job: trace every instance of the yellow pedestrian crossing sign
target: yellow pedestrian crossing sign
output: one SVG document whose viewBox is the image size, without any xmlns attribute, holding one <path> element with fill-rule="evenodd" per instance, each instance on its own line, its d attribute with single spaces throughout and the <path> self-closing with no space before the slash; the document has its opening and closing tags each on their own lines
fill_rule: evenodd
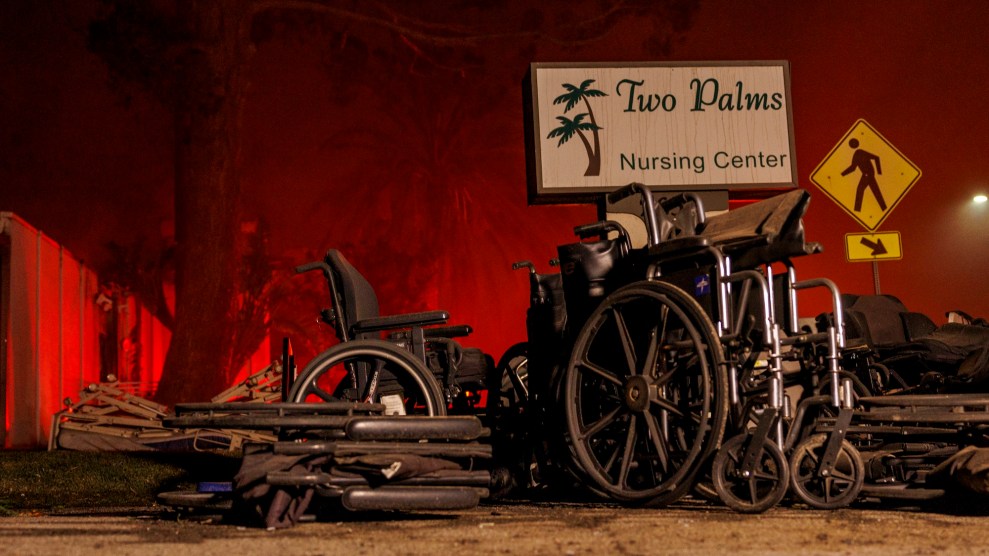
<svg viewBox="0 0 989 556">
<path fill-rule="evenodd" d="M 825 193 L 852 217 L 870 231 L 877 229 L 921 176 L 921 171 L 877 131 L 864 120 L 860 118 L 815 170 L 810 179 Z"/>
<path fill-rule="evenodd" d="M 851 262 L 858 262 L 885 260 L 897 260 L 903 257 L 901 240 L 899 232 L 862 233 L 850 233 L 845 235 L 847 259 Z"/>
</svg>

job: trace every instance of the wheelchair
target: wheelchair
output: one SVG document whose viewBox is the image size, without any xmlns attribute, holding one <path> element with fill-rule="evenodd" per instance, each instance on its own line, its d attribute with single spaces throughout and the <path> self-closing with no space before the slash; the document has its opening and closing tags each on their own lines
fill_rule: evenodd
<svg viewBox="0 0 989 556">
<path fill-rule="evenodd" d="M 491 357 L 474 348 L 464 348 L 457 339 L 471 334 L 472 328 L 467 325 L 444 326 L 451 316 L 442 310 L 396 315 L 380 316 L 377 297 L 371 284 L 337 249 L 330 249 L 323 259 L 297 267 L 297 273 L 320 270 L 326 281 L 333 306 L 320 312 L 322 320 L 333 327 L 339 343 L 319 354 L 293 379 L 286 402 L 338 402 L 383 403 L 387 414 L 442 416 L 450 412 L 468 414 L 473 411 L 494 365 Z"/>
<path fill-rule="evenodd" d="M 826 279 L 797 281 L 791 258 L 818 252 L 821 246 L 805 242 L 801 220 L 810 194 L 797 190 L 709 219 L 699 198 L 688 193 L 655 201 L 650 190 L 640 184 L 631 184 L 608 195 L 612 202 L 634 194 L 640 197 L 647 234 L 646 246 L 633 249 L 620 225 L 605 221 L 575 228 L 581 242 L 558 247 L 562 299 L 535 293 L 550 280 L 531 271 L 532 301 L 529 316 L 529 341 L 526 347 L 529 407 L 542 427 L 562 436 L 564 449 L 555 450 L 556 459 L 592 492 L 625 503 L 664 505 L 676 501 L 692 489 L 713 481 L 709 490 L 738 511 L 757 512 L 776 504 L 788 490 L 790 467 L 783 450 L 786 444 L 805 440 L 806 432 L 792 416 L 784 389 L 798 378 L 824 394 L 807 403 L 803 412 L 838 414 L 851 403 L 843 392 L 851 388 L 838 362 L 845 337 L 837 287 Z M 837 323 L 813 334 L 797 326 L 797 291 L 821 287 L 830 291 Z M 533 313 L 543 310 L 549 299 L 566 315 L 562 327 L 533 330 Z M 818 471 L 826 475 L 835 469 L 831 462 Z M 852 446 L 838 445 L 854 458 Z"/>
</svg>

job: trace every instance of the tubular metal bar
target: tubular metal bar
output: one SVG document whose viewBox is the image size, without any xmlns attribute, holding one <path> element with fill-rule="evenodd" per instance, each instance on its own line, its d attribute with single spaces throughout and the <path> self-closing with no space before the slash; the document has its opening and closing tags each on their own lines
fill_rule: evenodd
<svg viewBox="0 0 989 556">
<path fill-rule="evenodd" d="M 855 396 L 851 380 L 846 378 L 842 380 L 842 408 L 851 408 L 855 407 Z"/>
<path fill-rule="evenodd" d="M 829 396 L 812 396 L 798 401 L 796 415 L 792 421 L 784 443 L 781 447 L 785 453 L 789 453 L 799 437 L 804 424 L 803 422 L 809 408 L 816 405 L 824 405 L 830 402 Z"/>
<path fill-rule="evenodd" d="M 320 485 L 344 488 L 354 486 L 368 486 L 370 482 L 363 476 L 340 476 L 322 472 L 308 472 L 274 471 L 266 474 L 266 482 L 270 485 L 285 486 Z M 390 481 L 389 485 L 398 486 L 466 486 L 486 488 L 490 485 L 490 473 L 485 471 L 449 470 L 442 472 L 432 473 L 404 479 Z"/>
<path fill-rule="evenodd" d="M 472 442 L 463 444 L 441 443 L 350 441 L 329 441 L 327 442 L 277 442 L 273 444 L 273 453 L 283 455 L 307 455 L 326 454 L 341 457 L 374 454 L 382 454 L 395 453 L 442 457 L 466 457 L 489 458 L 493 455 L 491 446 Z"/>
<path fill-rule="evenodd" d="M 729 299 L 731 292 L 728 280 L 726 278 L 731 274 L 730 261 L 720 250 L 713 247 L 709 247 L 704 250 L 709 253 L 715 261 L 716 276 L 716 280 L 719 290 L 719 297 L 718 301 L 719 309 L 719 320 L 717 327 L 719 335 L 730 334 L 734 332 L 733 330 L 725 330 L 725 327 L 731 327 Z"/>
<path fill-rule="evenodd" d="M 773 372 L 773 376 L 769 377 L 769 391 L 772 402 L 772 408 L 777 416 L 781 413 L 783 392 L 783 382 L 781 373 Z M 775 421 L 775 439 L 777 446 L 782 447 L 784 442 L 783 429 L 783 420 L 778 418 Z"/>
<path fill-rule="evenodd" d="M 660 244 L 660 236 L 655 211 L 655 207 L 651 190 L 647 187 L 641 184 L 635 184 L 641 195 L 641 202 L 642 210 L 649 238 L 649 245 L 654 246 Z"/>
<path fill-rule="evenodd" d="M 344 426 L 348 439 L 355 440 L 393 441 L 400 440 L 475 440 L 485 432 L 479 419 L 473 416 L 430 417 L 424 416 L 405 416 L 403 417 L 355 417 Z"/>
<path fill-rule="evenodd" d="M 775 310 L 776 304 L 774 288 L 774 276 L 771 263 L 765 265 L 765 273 L 767 285 L 767 289 L 771 314 L 769 318 L 772 323 L 776 323 L 776 317 Z"/>
<path fill-rule="evenodd" d="M 176 415 L 181 416 L 192 413 L 229 414 L 267 414 L 278 415 L 323 414 L 352 415 L 356 413 L 367 414 L 380 414 L 384 412 L 385 408 L 384 404 L 347 402 L 340 401 L 336 402 L 302 403 L 224 402 L 220 403 L 208 402 L 201 402 L 177 404 L 174 409 Z"/>
<path fill-rule="evenodd" d="M 722 280 L 725 282 L 737 282 L 745 280 L 752 280 L 757 284 L 761 294 L 761 299 L 763 311 L 763 341 L 767 344 L 772 343 L 772 337 L 771 328 L 773 324 L 773 320 L 771 304 L 771 297 L 765 276 L 757 271 L 753 270 L 743 270 L 727 276 Z"/>
<path fill-rule="evenodd" d="M 217 415 L 204 417 L 196 416 L 170 418 L 163 421 L 166 426 L 174 428 L 220 428 L 258 430 L 273 429 L 342 429 L 354 416 L 326 415 Z"/>
<path fill-rule="evenodd" d="M 974 410 L 989 412 L 989 393 L 963 393 L 961 394 L 923 394 L 888 396 L 877 396 L 860 398 L 861 402 L 868 406 L 884 406 L 901 407 L 907 409 L 912 409 L 918 407 L 948 407 L 960 409 L 970 407 Z"/>
<path fill-rule="evenodd" d="M 787 270 L 787 279 L 786 290 L 790 300 L 790 311 L 788 316 L 789 320 L 788 324 L 789 332 L 794 332 L 798 331 L 799 314 L 798 311 L 796 289 L 793 285 L 797 282 L 795 268 L 790 260 L 784 260 Z"/>
<path fill-rule="evenodd" d="M 839 357 L 838 350 L 845 347 L 845 331 L 843 310 L 841 304 L 840 293 L 835 283 L 828 279 L 822 278 L 816 278 L 792 283 L 791 287 L 795 290 L 817 287 L 826 287 L 832 295 L 832 301 L 834 320 L 833 324 L 828 328 L 828 364 L 831 377 L 831 394 L 833 407 L 842 407 L 842 401 L 840 393 Z"/>
<path fill-rule="evenodd" d="M 725 277 L 724 282 L 728 283 L 745 280 L 749 280 L 757 285 L 761 295 L 763 315 L 763 341 L 770 347 L 770 371 L 772 375 L 770 386 L 770 399 L 771 407 L 781 409 L 784 403 L 782 383 L 782 359 L 779 328 L 775 321 L 775 316 L 772 303 L 771 278 L 771 271 L 766 267 L 770 277 L 768 281 L 766 276 L 755 270 L 745 270 L 734 273 Z M 780 421 L 776 436 L 779 447 L 783 445 L 782 421 Z"/>
<path fill-rule="evenodd" d="M 462 510 L 474 508 L 478 505 L 481 498 L 489 496 L 487 490 L 465 487 L 399 487 L 386 486 L 378 488 L 352 487 L 348 488 L 341 494 L 341 504 L 350 511 L 372 510 Z"/>
<path fill-rule="evenodd" d="M 844 348 L 846 344 L 844 317 L 840 297 L 840 293 L 835 283 L 829 279 L 821 278 L 817 278 L 791 283 L 794 290 L 806 289 L 814 287 L 824 287 L 830 290 L 832 297 L 833 312 L 835 321 L 834 325 L 837 329 L 838 348 Z"/>
<path fill-rule="evenodd" d="M 835 326 L 829 326 L 828 330 L 829 336 L 828 342 L 829 346 L 828 360 L 829 372 L 831 375 L 831 396 L 833 407 L 841 407 L 841 401 L 839 381 L 840 375 L 840 370 L 838 365 L 837 340 L 837 332 Z"/>
</svg>

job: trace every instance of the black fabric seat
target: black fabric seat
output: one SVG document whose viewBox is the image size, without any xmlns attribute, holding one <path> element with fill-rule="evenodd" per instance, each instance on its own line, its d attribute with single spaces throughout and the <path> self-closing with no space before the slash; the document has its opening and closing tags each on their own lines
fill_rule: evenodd
<svg viewBox="0 0 989 556">
<path fill-rule="evenodd" d="M 909 311 L 899 299 L 891 295 L 862 295 L 842 294 L 842 303 L 846 317 L 846 333 L 850 341 L 864 344 L 875 353 L 879 362 L 895 371 L 911 385 L 919 384 L 927 373 L 936 373 L 944 379 L 948 390 L 981 391 L 989 387 L 989 327 L 951 322 L 938 327 L 927 315 Z"/>
</svg>

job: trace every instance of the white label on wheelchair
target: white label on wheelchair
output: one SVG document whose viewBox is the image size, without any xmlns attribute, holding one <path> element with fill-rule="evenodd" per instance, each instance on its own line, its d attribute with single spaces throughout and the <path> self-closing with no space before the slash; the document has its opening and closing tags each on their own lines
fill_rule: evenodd
<svg viewBox="0 0 989 556">
<path fill-rule="evenodd" d="M 395 394 L 389 394 L 381 396 L 380 401 L 385 407 L 385 415 L 406 415 L 403 398 L 399 395 Z"/>
</svg>

